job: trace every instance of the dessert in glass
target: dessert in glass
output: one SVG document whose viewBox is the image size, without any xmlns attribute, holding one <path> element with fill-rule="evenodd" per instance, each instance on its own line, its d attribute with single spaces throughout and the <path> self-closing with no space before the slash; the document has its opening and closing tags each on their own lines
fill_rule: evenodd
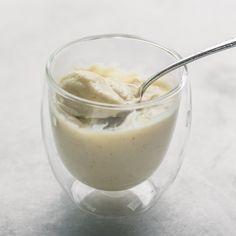
<svg viewBox="0 0 236 236">
<path fill-rule="evenodd" d="M 51 166 L 56 178 L 78 207 L 90 213 L 109 217 L 124 216 L 143 211 L 151 207 L 174 180 L 182 163 L 184 147 L 188 136 L 191 119 L 191 101 L 190 84 L 187 78 L 185 67 L 172 72 L 154 83 L 145 93 L 141 102 L 138 102 L 137 91 L 142 82 L 160 69 L 180 58 L 178 54 L 155 43 L 134 36 L 133 35 L 98 35 L 77 40 L 66 45 L 55 52 L 50 58 L 46 67 L 46 81 L 42 105 L 42 126 L 44 141 Z"/>
</svg>

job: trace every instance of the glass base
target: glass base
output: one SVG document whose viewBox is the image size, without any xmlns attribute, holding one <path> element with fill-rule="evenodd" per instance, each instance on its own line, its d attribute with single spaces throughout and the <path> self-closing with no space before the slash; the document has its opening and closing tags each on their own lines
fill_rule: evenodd
<svg viewBox="0 0 236 236">
<path fill-rule="evenodd" d="M 71 190 L 73 199 L 77 206 L 82 209 L 92 214 L 101 216 L 110 217 L 117 217 L 126 216 L 142 212 L 150 208 L 156 201 L 159 194 L 157 189 L 153 183 L 149 180 L 146 181 L 134 187 L 127 190 L 121 191 L 104 191 L 95 189 L 84 184 L 76 180 L 73 184 Z"/>
</svg>

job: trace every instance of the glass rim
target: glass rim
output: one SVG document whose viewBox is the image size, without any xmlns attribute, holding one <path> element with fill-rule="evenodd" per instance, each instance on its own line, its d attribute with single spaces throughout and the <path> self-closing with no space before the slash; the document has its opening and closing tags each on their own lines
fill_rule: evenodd
<svg viewBox="0 0 236 236">
<path fill-rule="evenodd" d="M 174 96 L 182 90 L 186 83 L 187 77 L 187 66 L 182 66 L 183 70 L 181 74 L 181 80 L 179 84 L 167 93 L 161 96 L 151 100 L 147 101 L 142 101 L 139 103 L 115 104 L 111 104 L 98 102 L 79 97 L 68 92 L 62 88 L 61 88 L 52 75 L 51 70 L 51 66 L 58 54 L 62 51 L 77 43 L 95 40 L 110 38 L 118 38 L 129 39 L 139 41 L 153 46 L 158 48 L 162 50 L 173 57 L 178 60 L 182 59 L 181 55 L 175 51 L 152 41 L 147 40 L 138 36 L 127 34 L 99 34 L 101 35 L 96 35 L 84 37 L 70 42 L 62 46 L 53 52 L 49 58 L 46 64 L 45 70 L 48 84 L 53 89 L 59 94 L 64 97 L 71 100 L 93 106 L 104 108 L 122 109 L 135 108 L 140 108 L 148 106 L 156 105 L 164 102 L 168 99 Z"/>
</svg>

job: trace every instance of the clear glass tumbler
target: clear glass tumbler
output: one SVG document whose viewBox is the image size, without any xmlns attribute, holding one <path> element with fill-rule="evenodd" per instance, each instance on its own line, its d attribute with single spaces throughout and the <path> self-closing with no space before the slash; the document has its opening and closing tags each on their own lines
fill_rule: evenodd
<svg viewBox="0 0 236 236">
<path fill-rule="evenodd" d="M 162 78 L 171 84 L 172 89 L 168 93 L 153 100 L 134 104 L 126 104 L 118 105 L 98 103 L 77 97 L 60 88 L 57 82 L 65 75 L 69 73 L 79 66 L 87 66 L 95 64 L 114 65 L 127 71 L 133 71 L 138 74 L 145 80 L 159 70 L 181 58 L 178 54 L 171 50 L 154 43 L 135 36 L 114 35 L 98 35 L 77 40 L 66 45 L 53 53 L 46 66 L 46 80 L 42 104 L 42 129 L 44 141 L 51 167 L 58 181 L 77 206 L 90 213 L 109 217 L 124 216 L 143 211 L 151 207 L 174 180 L 182 163 L 184 149 L 189 132 L 191 120 L 191 98 L 190 83 L 186 75 L 186 68 L 181 68 Z M 86 128 L 79 120 L 86 114 Z"/>
</svg>

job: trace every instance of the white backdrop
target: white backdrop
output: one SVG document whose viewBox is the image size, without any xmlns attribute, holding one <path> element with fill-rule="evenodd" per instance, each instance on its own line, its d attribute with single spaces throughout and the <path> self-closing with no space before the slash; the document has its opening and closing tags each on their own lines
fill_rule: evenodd
<svg viewBox="0 0 236 236">
<path fill-rule="evenodd" d="M 88 0 L 34 0 L 1 0 L 0 5 L 0 153 L 0 235 L 34 236 L 39 235 L 90 235 L 129 235 L 133 236 L 180 235 L 225 235 L 230 236 L 236 235 L 236 144 L 236 66 L 236 49 L 219 54 L 189 66 L 189 76 L 192 81 L 193 99 L 193 120 L 191 137 L 186 154 L 185 162 L 174 184 L 163 196 L 155 208 L 143 215 L 126 220 L 102 221 L 77 210 L 60 188 L 51 173 L 41 141 L 39 112 L 42 88 L 44 77 L 44 65 L 50 53 L 63 44 L 74 39 L 90 35 L 106 33 L 126 33 L 138 35 L 177 50 L 180 54 L 185 55 L 229 38 L 236 36 L 236 0 L 219 1 L 211 0 L 206 1 L 182 0 L 121 0 L 117 1 L 107 0 L 94 1 Z"/>
</svg>

